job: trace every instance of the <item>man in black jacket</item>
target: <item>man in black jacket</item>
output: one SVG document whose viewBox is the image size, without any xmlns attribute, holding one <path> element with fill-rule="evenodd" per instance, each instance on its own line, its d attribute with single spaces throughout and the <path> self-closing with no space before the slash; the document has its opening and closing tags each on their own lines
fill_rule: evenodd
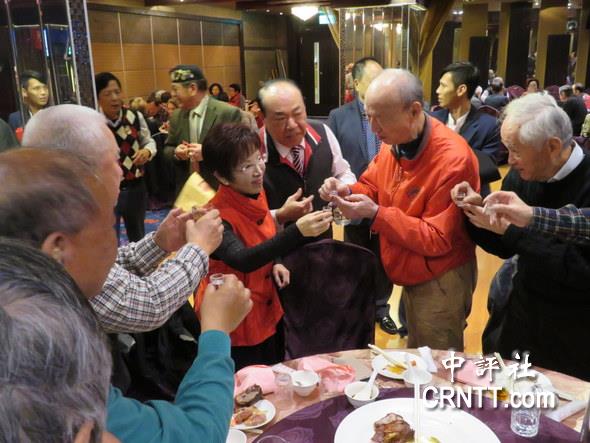
<svg viewBox="0 0 590 443">
<path fill-rule="evenodd" d="M 570 119 L 572 126 L 574 136 L 579 136 L 587 113 L 586 107 L 583 98 L 580 96 L 574 95 L 572 85 L 564 85 L 559 88 L 559 95 L 562 107 Z"/>
<path fill-rule="evenodd" d="M 512 225 L 500 217 L 498 221 L 489 216 L 494 207 L 483 207 L 481 198 L 464 182 L 452 189 L 451 195 L 456 204 L 462 207 L 469 220 L 468 227 L 472 239 L 485 250 L 502 258 L 518 256 L 517 265 L 502 323 L 497 350 L 508 358 L 515 351 L 530 351 L 533 364 L 590 380 L 590 346 L 590 329 L 587 325 L 590 314 L 590 278 L 590 246 L 577 244 Z M 507 105 L 501 131 L 502 139 L 509 151 L 509 164 L 513 167 L 502 183 L 502 189 L 514 192 L 528 205 L 558 208 L 570 203 L 582 208 L 590 206 L 590 158 L 573 140 L 570 120 L 565 112 L 547 95 L 530 94 Z"/>
</svg>

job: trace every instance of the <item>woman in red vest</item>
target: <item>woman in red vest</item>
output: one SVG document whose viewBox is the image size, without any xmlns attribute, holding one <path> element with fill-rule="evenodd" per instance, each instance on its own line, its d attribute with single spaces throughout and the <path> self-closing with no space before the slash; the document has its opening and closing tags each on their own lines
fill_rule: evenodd
<svg viewBox="0 0 590 443">
<path fill-rule="evenodd" d="M 281 319 L 284 313 L 276 290 L 289 285 L 289 271 L 275 260 L 305 242 L 305 237 L 315 237 L 329 229 L 333 218 L 329 211 L 318 211 L 307 214 L 277 233 L 275 221 L 269 209 L 263 187 L 265 164 L 258 135 L 246 126 L 238 124 L 222 124 L 214 127 L 208 134 L 202 146 L 203 161 L 221 184 L 210 204 L 219 210 L 224 224 L 224 234 L 222 243 L 212 255 L 209 266 L 209 276 L 216 273 L 235 274 L 251 291 L 254 304 L 250 313 L 231 335 L 233 357 L 237 369 L 252 364 L 271 364 L 284 360 L 284 344 Z M 195 308 L 198 313 L 201 299 L 201 290 L 196 298 Z"/>
</svg>

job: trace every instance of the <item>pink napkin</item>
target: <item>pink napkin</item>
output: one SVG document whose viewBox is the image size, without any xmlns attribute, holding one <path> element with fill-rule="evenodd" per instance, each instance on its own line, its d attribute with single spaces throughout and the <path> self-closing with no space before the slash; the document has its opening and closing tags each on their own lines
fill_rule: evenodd
<svg viewBox="0 0 590 443">
<path fill-rule="evenodd" d="M 346 365 L 336 364 L 325 358 L 313 356 L 301 358 L 298 363 L 298 370 L 311 370 L 317 373 L 321 378 L 322 385 L 329 392 L 343 392 L 346 385 L 354 381 L 355 377 L 355 370 L 350 366 Z"/>
<path fill-rule="evenodd" d="M 275 391 L 276 387 L 274 380 L 275 380 L 275 375 L 271 367 L 264 365 L 254 365 L 252 366 L 244 367 L 234 375 L 235 385 L 234 395 L 238 395 L 249 387 L 255 384 L 259 385 L 262 389 L 264 395 Z"/>
</svg>

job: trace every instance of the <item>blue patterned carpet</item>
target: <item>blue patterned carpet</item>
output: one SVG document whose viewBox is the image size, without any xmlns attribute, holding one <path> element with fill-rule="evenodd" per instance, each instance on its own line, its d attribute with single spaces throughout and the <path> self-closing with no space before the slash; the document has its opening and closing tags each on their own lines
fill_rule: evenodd
<svg viewBox="0 0 590 443">
<path fill-rule="evenodd" d="M 146 213 L 145 224 L 145 228 L 146 234 L 155 231 L 159 226 L 162 221 L 166 216 L 170 210 L 170 208 L 152 211 L 148 210 Z M 129 242 L 126 234 L 126 230 L 122 221 L 120 225 L 121 233 L 121 237 L 119 243 L 121 245 L 125 245 Z"/>
</svg>

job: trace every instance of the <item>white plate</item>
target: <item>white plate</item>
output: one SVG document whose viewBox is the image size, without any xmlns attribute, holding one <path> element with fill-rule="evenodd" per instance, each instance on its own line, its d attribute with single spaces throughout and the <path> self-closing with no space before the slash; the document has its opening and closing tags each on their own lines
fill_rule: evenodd
<svg viewBox="0 0 590 443">
<path fill-rule="evenodd" d="M 378 354 L 372 361 L 372 365 L 373 369 L 377 370 L 379 374 L 385 377 L 396 379 L 403 380 L 403 371 L 401 374 L 397 374 L 388 370 L 387 371 L 387 366 L 391 364 L 386 360 L 384 356 Z M 427 368 L 426 362 L 420 357 L 413 354 L 399 351 L 390 351 L 386 353 L 393 358 L 393 359 L 402 363 L 405 363 L 406 354 L 410 355 L 410 362 L 415 361 L 418 368 L 426 370 Z"/>
<path fill-rule="evenodd" d="M 245 430 L 258 428 L 263 426 L 269 423 L 274 417 L 276 413 L 276 409 L 274 405 L 269 401 L 265 399 L 260 400 L 253 405 L 266 414 L 266 420 L 260 424 L 256 425 L 252 425 L 250 426 L 242 424 L 232 426 L 232 428 L 240 430 Z"/>
<path fill-rule="evenodd" d="M 447 408 L 443 409 L 424 409 L 421 418 L 421 437 L 436 437 L 442 443 L 474 443 L 500 443 L 500 441 L 488 426 L 475 417 L 461 410 Z M 334 443 L 351 443 L 370 442 L 374 432 L 374 423 L 389 413 L 395 413 L 403 417 L 406 422 L 413 428 L 414 419 L 413 414 L 413 398 L 398 398 L 383 400 L 368 404 L 353 411 L 341 422 L 336 431 Z"/>
<path fill-rule="evenodd" d="M 247 437 L 245 433 L 241 431 L 236 429 L 230 428 L 229 431 L 226 441 L 226 443 L 246 443 L 247 441 Z"/>
</svg>

